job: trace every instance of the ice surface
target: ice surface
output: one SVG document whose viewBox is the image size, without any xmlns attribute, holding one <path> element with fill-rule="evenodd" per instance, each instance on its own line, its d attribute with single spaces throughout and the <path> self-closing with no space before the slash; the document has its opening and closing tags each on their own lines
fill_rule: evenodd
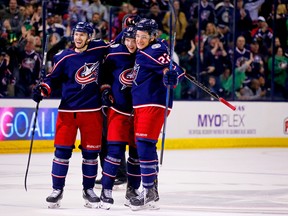
<svg viewBox="0 0 288 216">
<path fill-rule="evenodd" d="M 0 155 L 0 215 L 7 216 L 43 216 L 47 215 L 62 216 L 123 216 L 137 215 L 177 216 L 265 216 L 288 215 L 288 148 L 234 148 L 229 149 L 181 150 L 168 150 L 164 152 L 163 164 L 160 168 L 159 176 L 160 210 L 146 210 L 134 212 L 123 205 L 124 201 L 125 188 L 114 190 L 113 195 L 115 203 L 110 210 L 96 209 L 88 209 L 84 207 L 84 202 L 82 198 L 81 175 L 81 154 L 77 152 L 73 153 L 68 174 L 63 198 L 60 209 L 48 209 L 45 199 L 51 192 L 51 176 L 50 176 L 53 153 L 32 154 L 27 184 L 28 192 L 24 188 L 24 178 L 28 156 L 28 154 L 16 154 Z M 100 189 L 95 188 L 95 192 L 100 196 Z"/>
</svg>

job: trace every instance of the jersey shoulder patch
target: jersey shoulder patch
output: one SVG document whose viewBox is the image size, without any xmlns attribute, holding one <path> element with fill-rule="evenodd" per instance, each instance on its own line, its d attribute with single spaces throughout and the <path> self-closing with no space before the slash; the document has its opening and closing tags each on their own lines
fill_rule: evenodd
<svg viewBox="0 0 288 216">
<path fill-rule="evenodd" d="M 54 55 L 59 55 L 63 53 L 64 50 L 62 50 L 57 53 Z"/>
<path fill-rule="evenodd" d="M 114 44 L 110 45 L 111 48 L 115 48 L 119 47 L 120 44 Z"/>
<path fill-rule="evenodd" d="M 154 44 L 150 47 L 153 49 L 157 49 L 161 47 L 161 44 L 157 43 L 155 44 Z"/>
</svg>

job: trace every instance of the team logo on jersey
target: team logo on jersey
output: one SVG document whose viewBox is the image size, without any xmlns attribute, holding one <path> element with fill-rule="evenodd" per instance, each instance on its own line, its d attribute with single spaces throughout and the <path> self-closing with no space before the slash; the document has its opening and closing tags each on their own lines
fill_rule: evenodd
<svg viewBox="0 0 288 216">
<path fill-rule="evenodd" d="M 157 43 L 158 44 L 154 44 L 150 47 L 153 49 L 157 49 L 161 47 L 161 44 Z"/>
<path fill-rule="evenodd" d="M 85 63 L 85 65 L 78 69 L 78 70 L 75 75 L 75 79 L 77 83 L 81 84 L 83 88 L 86 84 L 88 84 L 94 82 L 98 83 L 97 82 L 99 67 L 99 63 L 98 61 L 95 63 Z"/>
<path fill-rule="evenodd" d="M 246 57 L 243 56 L 239 57 L 236 61 L 236 66 L 238 66 L 238 67 L 244 64 L 248 59 Z"/>
<path fill-rule="evenodd" d="M 132 83 L 134 78 L 133 73 L 133 68 L 131 68 L 124 70 L 119 76 L 119 82 L 123 85 L 121 89 L 122 90 L 126 88 L 127 87 L 132 87 Z"/>
<path fill-rule="evenodd" d="M 23 59 L 23 60 L 21 64 L 21 67 L 29 69 L 32 73 L 33 70 L 35 65 L 35 59 L 31 58 L 27 58 Z"/>
<path fill-rule="evenodd" d="M 136 63 L 135 63 L 132 73 L 132 75 L 134 79 L 133 78 L 133 82 L 135 85 L 139 85 L 136 83 L 136 79 L 140 68 L 140 65 Z"/>
</svg>

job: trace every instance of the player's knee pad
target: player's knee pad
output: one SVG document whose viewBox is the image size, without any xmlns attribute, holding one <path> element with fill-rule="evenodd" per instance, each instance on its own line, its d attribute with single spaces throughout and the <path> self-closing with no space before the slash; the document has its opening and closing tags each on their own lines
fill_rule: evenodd
<svg viewBox="0 0 288 216">
<path fill-rule="evenodd" d="M 97 152 L 86 151 L 82 150 L 82 155 L 83 159 L 89 160 L 93 160 L 97 159 L 99 153 Z"/>
<path fill-rule="evenodd" d="M 108 148 L 107 151 L 107 156 L 118 159 L 121 159 L 123 156 L 125 152 L 126 146 L 127 145 L 119 144 L 110 144 L 106 147 Z"/>
<path fill-rule="evenodd" d="M 58 148 L 56 148 L 54 153 L 55 157 L 55 158 L 59 159 L 63 159 L 68 160 L 71 158 L 72 153 L 72 149 Z"/>
<path fill-rule="evenodd" d="M 137 149 L 139 160 L 141 161 L 145 160 L 146 161 L 157 160 L 157 156 L 156 143 L 145 141 L 137 141 Z"/>
</svg>

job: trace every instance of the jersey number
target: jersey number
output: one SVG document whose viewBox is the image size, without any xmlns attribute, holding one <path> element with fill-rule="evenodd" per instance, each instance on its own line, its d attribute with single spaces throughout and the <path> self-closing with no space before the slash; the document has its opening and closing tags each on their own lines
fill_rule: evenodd
<svg viewBox="0 0 288 216">
<path fill-rule="evenodd" d="M 158 58 L 158 61 L 162 64 L 168 64 L 170 61 L 170 56 L 166 53 L 163 54 L 163 55 Z"/>
</svg>

